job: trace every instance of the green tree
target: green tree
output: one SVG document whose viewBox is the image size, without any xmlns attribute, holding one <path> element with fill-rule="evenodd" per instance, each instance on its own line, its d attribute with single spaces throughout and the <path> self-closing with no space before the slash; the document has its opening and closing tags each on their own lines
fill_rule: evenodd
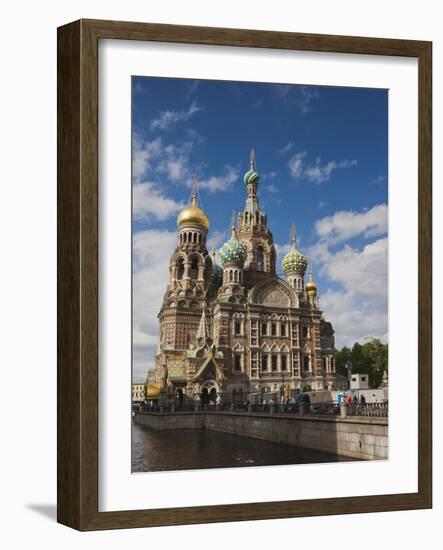
<svg viewBox="0 0 443 550">
<path fill-rule="evenodd" d="M 347 377 L 348 375 L 347 370 L 345 366 L 347 362 L 351 360 L 351 351 L 348 347 L 344 346 L 341 350 L 336 350 L 336 372 L 341 375 Z"/>
<path fill-rule="evenodd" d="M 379 386 L 382 380 L 384 372 L 388 370 L 388 345 L 383 343 L 378 339 L 375 338 L 363 344 L 355 342 L 351 349 L 345 346 L 340 350 L 336 350 L 336 370 L 338 374 L 347 377 L 348 373 L 346 365 L 349 360 L 352 365 L 352 373 L 369 374 L 369 385 L 375 388 Z"/>
</svg>

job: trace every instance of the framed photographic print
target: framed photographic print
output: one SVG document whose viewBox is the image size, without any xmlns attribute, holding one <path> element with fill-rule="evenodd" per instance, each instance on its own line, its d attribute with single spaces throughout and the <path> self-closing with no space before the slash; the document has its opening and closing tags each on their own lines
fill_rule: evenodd
<svg viewBox="0 0 443 550">
<path fill-rule="evenodd" d="M 77 529 L 86 530 L 431 508 L 431 297 L 431 42 L 85 20 L 60 27 L 58 34 L 58 521 Z"/>
</svg>

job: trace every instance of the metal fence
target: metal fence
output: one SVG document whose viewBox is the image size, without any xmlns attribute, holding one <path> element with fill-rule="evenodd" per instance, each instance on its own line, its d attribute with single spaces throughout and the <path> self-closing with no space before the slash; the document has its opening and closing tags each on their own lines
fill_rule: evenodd
<svg viewBox="0 0 443 550">
<path fill-rule="evenodd" d="M 179 404 L 171 402 L 144 404 L 140 405 L 138 411 L 146 413 L 175 414 L 197 412 L 225 412 L 248 413 L 314 415 L 336 416 L 341 415 L 342 417 L 351 416 L 382 417 L 388 417 L 388 403 L 356 403 L 348 404 L 332 402 L 322 403 L 312 403 L 303 402 L 287 403 L 283 404 L 275 403 L 254 404 L 248 403 L 212 403 L 206 404 L 196 401 Z"/>
</svg>

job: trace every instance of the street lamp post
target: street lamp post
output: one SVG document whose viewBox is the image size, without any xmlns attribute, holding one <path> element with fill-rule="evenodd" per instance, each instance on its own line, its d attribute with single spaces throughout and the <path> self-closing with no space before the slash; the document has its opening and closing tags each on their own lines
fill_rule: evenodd
<svg viewBox="0 0 443 550">
<path fill-rule="evenodd" d="M 351 383 L 352 367 L 352 363 L 349 361 L 348 361 L 345 366 L 348 372 L 348 376 L 349 390 L 351 389 Z"/>
</svg>

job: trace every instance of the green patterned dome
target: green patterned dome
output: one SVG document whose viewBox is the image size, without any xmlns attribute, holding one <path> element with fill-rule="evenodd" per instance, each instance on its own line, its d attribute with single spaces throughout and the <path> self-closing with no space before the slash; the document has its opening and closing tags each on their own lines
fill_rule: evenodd
<svg viewBox="0 0 443 550">
<path fill-rule="evenodd" d="M 259 175 L 254 169 L 250 169 L 245 173 L 244 178 L 244 183 L 247 185 L 251 184 L 256 185 L 259 183 L 260 177 L 259 179 Z"/>
<path fill-rule="evenodd" d="M 289 253 L 285 255 L 282 261 L 282 268 L 286 275 L 297 273 L 304 274 L 306 270 L 307 266 L 307 261 L 304 255 L 300 252 L 293 246 L 289 252 Z"/>
<path fill-rule="evenodd" d="M 236 238 L 234 231 L 233 234 L 229 240 L 219 249 L 219 253 L 222 261 L 223 266 L 228 263 L 236 263 L 239 267 L 243 266 L 246 256 L 246 246 Z"/>
<path fill-rule="evenodd" d="M 255 160 L 255 152 L 253 148 L 251 148 L 250 155 L 250 166 L 249 170 L 245 173 L 244 178 L 244 182 L 247 186 L 251 184 L 257 186 L 260 180 L 258 172 L 256 171 Z"/>
</svg>

